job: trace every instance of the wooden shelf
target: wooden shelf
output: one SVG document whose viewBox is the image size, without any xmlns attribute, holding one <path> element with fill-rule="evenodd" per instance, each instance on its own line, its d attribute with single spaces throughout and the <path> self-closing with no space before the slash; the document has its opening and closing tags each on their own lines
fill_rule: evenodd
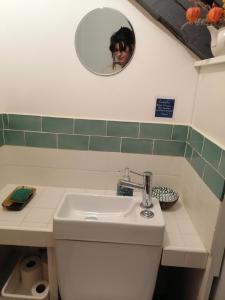
<svg viewBox="0 0 225 300">
<path fill-rule="evenodd" d="M 214 65 L 221 64 L 225 63 L 225 55 L 221 56 L 220 56 L 204 60 L 198 61 L 197 60 L 194 64 L 194 67 L 202 67 L 210 65 Z"/>
</svg>

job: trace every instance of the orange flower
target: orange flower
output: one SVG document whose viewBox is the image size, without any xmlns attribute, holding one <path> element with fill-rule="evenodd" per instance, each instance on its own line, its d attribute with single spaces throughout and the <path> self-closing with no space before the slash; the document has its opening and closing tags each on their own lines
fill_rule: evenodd
<svg viewBox="0 0 225 300">
<path fill-rule="evenodd" d="M 198 17 L 199 19 L 200 13 L 201 11 L 199 7 L 191 7 L 187 9 L 186 14 L 186 18 L 189 23 L 192 24 L 197 21 Z"/>
<path fill-rule="evenodd" d="M 212 7 L 214 8 L 210 9 L 207 15 L 207 21 L 214 24 L 218 23 L 223 16 L 224 13 L 223 8 L 219 7 Z"/>
</svg>

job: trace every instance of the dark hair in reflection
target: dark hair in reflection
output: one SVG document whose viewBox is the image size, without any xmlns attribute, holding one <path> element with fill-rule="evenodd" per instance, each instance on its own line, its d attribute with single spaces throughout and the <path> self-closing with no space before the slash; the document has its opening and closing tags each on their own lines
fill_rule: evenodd
<svg viewBox="0 0 225 300">
<path fill-rule="evenodd" d="M 135 40 L 134 32 L 131 29 L 127 27 L 121 27 L 120 29 L 111 36 L 110 42 L 110 46 L 109 48 L 112 54 L 113 62 L 113 69 L 114 69 L 116 64 L 118 64 L 115 60 L 115 52 L 119 50 L 120 52 L 125 51 L 126 51 L 127 48 L 129 52 L 129 59 L 126 61 L 126 65 L 132 56 L 134 50 Z"/>
</svg>

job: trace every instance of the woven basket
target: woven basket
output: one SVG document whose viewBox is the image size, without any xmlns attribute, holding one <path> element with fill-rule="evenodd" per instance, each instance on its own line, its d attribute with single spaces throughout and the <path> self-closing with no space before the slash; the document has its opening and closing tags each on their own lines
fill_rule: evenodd
<svg viewBox="0 0 225 300">
<path fill-rule="evenodd" d="M 175 200 L 171 202 L 169 202 L 159 201 L 161 209 L 164 210 L 166 210 L 172 207 L 178 200 L 177 198 L 176 200 Z"/>
<path fill-rule="evenodd" d="M 173 190 L 171 188 L 158 186 L 159 187 L 153 187 L 152 192 L 152 197 L 154 197 L 158 199 L 162 210 L 165 210 L 170 208 L 178 201 L 179 197 L 179 195 Z"/>
</svg>

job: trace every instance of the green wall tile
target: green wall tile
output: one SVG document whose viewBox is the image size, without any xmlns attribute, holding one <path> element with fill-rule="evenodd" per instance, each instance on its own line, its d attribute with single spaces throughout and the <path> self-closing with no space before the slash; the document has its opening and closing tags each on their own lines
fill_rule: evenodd
<svg viewBox="0 0 225 300">
<path fill-rule="evenodd" d="M 205 138 L 202 152 L 202 156 L 216 168 L 218 168 L 222 152 L 222 150 L 215 144 L 210 141 L 211 140 L 206 139 Z"/>
<path fill-rule="evenodd" d="M 210 165 L 206 164 L 206 166 L 203 178 L 204 181 L 210 189 L 216 196 L 219 200 L 223 200 L 224 195 L 224 191 L 225 183 L 224 178 L 217 173 Z"/>
<path fill-rule="evenodd" d="M 73 119 L 65 118 L 47 117 L 43 117 L 42 120 L 42 131 L 45 132 L 61 133 L 65 133 L 72 134 L 73 132 Z"/>
<path fill-rule="evenodd" d="M 4 129 L 8 129 L 9 128 L 8 115 L 7 114 L 3 114 L 3 125 Z"/>
<path fill-rule="evenodd" d="M 122 122 L 112 121 L 108 121 L 107 124 L 107 135 L 109 136 L 128 137 L 138 137 L 139 127 L 139 123 L 129 122 Z"/>
<path fill-rule="evenodd" d="M 189 125 L 188 127 L 187 140 L 187 142 L 191 143 L 190 142 L 192 133 L 192 129 Z"/>
<path fill-rule="evenodd" d="M 3 134 L 3 130 L 0 130 L 0 145 L 1 147 L 4 143 Z"/>
<path fill-rule="evenodd" d="M 90 139 L 90 143 L 89 150 L 102 151 L 116 152 L 120 152 L 120 149 L 121 139 L 117 137 L 107 137 L 91 136 Z"/>
<path fill-rule="evenodd" d="M 154 141 L 141 139 L 136 139 L 122 138 L 121 152 L 130 153 L 148 154 L 152 154 L 153 142 Z"/>
<path fill-rule="evenodd" d="M 222 154 L 221 162 L 220 163 L 219 167 L 219 171 L 225 178 L 225 149 Z"/>
<path fill-rule="evenodd" d="M 161 139 L 171 140 L 172 130 L 172 125 L 158 124 L 153 124 L 141 123 L 140 126 L 140 137 L 142 138 Z"/>
<path fill-rule="evenodd" d="M 9 122 L 9 129 L 21 130 L 40 131 L 41 131 L 41 117 L 37 116 L 18 115 L 9 114 L 8 116 Z"/>
<path fill-rule="evenodd" d="M 106 121 L 98 120 L 92 120 L 76 119 L 75 122 L 75 131 L 73 131 L 77 134 L 90 135 L 101 135 L 105 136 L 106 134 Z"/>
<path fill-rule="evenodd" d="M 180 156 L 184 156 L 185 148 L 185 142 L 169 141 L 159 141 L 155 140 L 153 154 L 159 155 L 163 155 Z"/>
<path fill-rule="evenodd" d="M 190 143 L 193 148 L 198 152 L 201 154 L 202 150 L 204 137 L 199 133 L 196 130 L 192 129 L 190 140 Z"/>
<path fill-rule="evenodd" d="M 3 116 L 4 115 L 0 114 L 0 130 L 4 129 L 3 128 Z"/>
<path fill-rule="evenodd" d="M 24 132 L 22 131 L 5 130 L 4 129 L 4 134 L 5 144 L 8 145 L 15 145 L 24 146 L 25 144 Z"/>
<path fill-rule="evenodd" d="M 75 135 L 69 135 L 59 134 L 58 137 L 58 148 L 65 149 L 71 149 L 84 150 L 88 150 L 88 148 L 89 136 Z"/>
<path fill-rule="evenodd" d="M 172 140 L 186 141 L 188 132 L 188 126 L 180 125 L 176 125 L 173 127 Z"/>
<path fill-rule="evenodd" d="M 185 157 L 190 163 L 192 155 L 192 150 L 191 146 L 187 144 L 186 146 Z"/>
<path fill-rule="evenodd" d="M 205 162 L 201 157 L 196 151 L 193 151 L 191 162 L 192 167 L 193 167 L 200 177 L 202 177 L 205 165 Z"/>
<path fill-rule="evenodd" d="M 45 133 L 26 132 L 25 133 L 25 137 L 26 145 L 28 146 L 35 147 L 52 148 L 56 148 L 56 134 L 46 133 Z"/>
</svg>

